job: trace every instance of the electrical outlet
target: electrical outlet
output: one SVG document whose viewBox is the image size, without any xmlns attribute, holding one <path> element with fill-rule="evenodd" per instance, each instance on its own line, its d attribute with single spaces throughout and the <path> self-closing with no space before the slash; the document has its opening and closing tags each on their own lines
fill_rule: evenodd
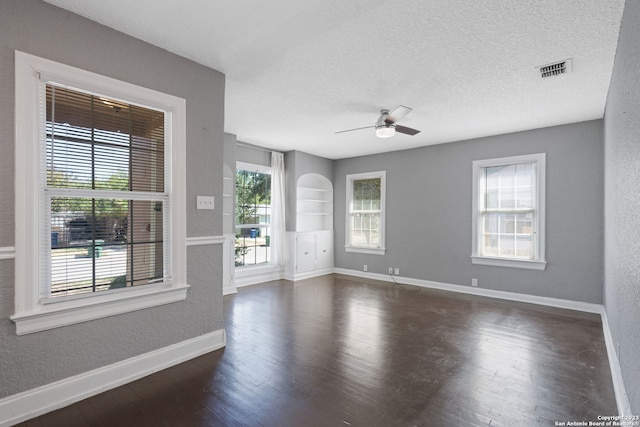
<svg viewBox="0 0 640 427">
<path fill-rule="evenodd" d="M 365 264 L 363 267 L 363 271 L 366 272 L 368 271 L 368 266 Z"/>
<path fill-rule="evenodd" d="M 399 268 L 395 268 L 395 275 L 400 275 L 400 270 Z"/>
<path fill-rule="evenodd" d="M 388 270 L 389 275 L 393 275 L 393 271 L 392 267 L 389 267 Z"/>
<path fill-rule="evenodd" d="M 477 287 L 478 285 L 478 279 L 476 278 L 472 278 L 471 285 L 473 287 Z"/>
<path fill-rule="evenodd" d="M 215 205 L 214 200 L 215 200 L 213 196 L 197 196 L 197 209 L 204 209 L 213 210 Z"/>
</svg>

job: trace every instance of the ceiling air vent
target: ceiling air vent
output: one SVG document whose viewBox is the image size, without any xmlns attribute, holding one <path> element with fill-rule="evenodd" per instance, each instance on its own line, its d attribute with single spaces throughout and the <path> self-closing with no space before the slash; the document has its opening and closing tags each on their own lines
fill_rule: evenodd
<svg viewBox="0 0 640 427">
<path fill-rule="evenodd" d="M 572 68 L 572 59 L 567 59 L 562 61 L 558 62 L 537 67 L 539 70 L 542 78 L 552 77 L 571 72 Z"/>
</svg>

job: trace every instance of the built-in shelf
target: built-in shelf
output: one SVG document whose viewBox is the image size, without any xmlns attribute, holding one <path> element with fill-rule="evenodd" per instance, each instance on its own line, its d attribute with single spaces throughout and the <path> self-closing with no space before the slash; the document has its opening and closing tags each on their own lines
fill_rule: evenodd
<svg viewBox="0 0 640 427">
<path fill-rule="evenodd" d="M 303 175 L 298 180 L 296 189 L 297 215 L 297 231 L 301 232 L 329 230 L 333 230 L 333 186 L 329 179 L 321 175 L 312 173 Z"/>
</svg>

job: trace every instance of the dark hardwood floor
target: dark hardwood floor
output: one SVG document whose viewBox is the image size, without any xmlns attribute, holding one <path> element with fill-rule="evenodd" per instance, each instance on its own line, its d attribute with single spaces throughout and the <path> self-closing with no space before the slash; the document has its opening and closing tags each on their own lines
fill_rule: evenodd
<svg viewBox="0 0 640 427">
<path fill-rule="evenodd" d="M 238 294 L 226 296 L 224 306 L 227 347 L 19 425 L 24 426 L 511 426 L 554 425 L 555 421 L 595 421 L 599 415 L 612 415 L 617 413 L 601 322 L 599 315 L 397 285 L 338 275 L 331 275 L 299 282 L 279 281 L 239 289 Z"/>
</svg>

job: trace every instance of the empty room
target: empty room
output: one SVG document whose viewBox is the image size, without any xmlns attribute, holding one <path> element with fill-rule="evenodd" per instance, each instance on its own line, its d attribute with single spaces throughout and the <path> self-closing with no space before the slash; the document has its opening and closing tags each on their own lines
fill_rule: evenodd
<svg viewBox="0 0 640 427">
<path fill-rule="evenodd" d="M 640 2 L 636 0 L 423 1 L 403 0 L 224 2 L 217 0 L 0 0 L 0 289 L 0 426 L 640 426 L 640 42 Z"/>
</svg>

